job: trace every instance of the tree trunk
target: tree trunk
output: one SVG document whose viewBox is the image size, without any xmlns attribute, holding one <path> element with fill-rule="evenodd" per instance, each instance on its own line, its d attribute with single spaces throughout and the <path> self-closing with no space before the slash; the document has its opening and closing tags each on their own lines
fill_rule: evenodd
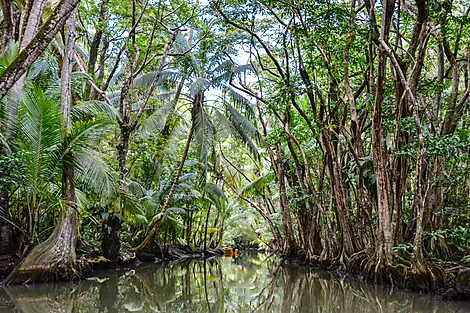
<svg viewBox="0 0 470 313">
<path fill-rule="evenodd" d="M 106 20 L 108 8 L 108 4 L 109 0 L 102 0 L 97 28 L 97 30 L 90 45 L 88 64 L 88 72 L 93 78 L 95 75 L 95 70 L 96 62 L 98 57 L 98 53 L 101 41 L 103 34 L 103 24 Z M 96 91 L 93 91 L 90 98 L 91 86 L 87 85 L 85 90 L 84 97 L 86 99 L 93 99 L 98 95 Z"/>
<path fill-rule="evenodd" d="M 0 78 L 0 101 L 17 81 L 25 74 L 27 70 L 37 59 L 44 51 L 64 24 L 69 16 L 78 4 L 80 0 L 61 0 L 46 23 L 40 29 L 29 44 L 21 51 L 17 57 L 8 67 L 3 73 Z"/>
<path fill-rule="evenodd" d="M 289 210 L 289 201 L 287 195 L 285 180 L 285 174 L 280 142 L 276 142 L 277 160 L 277 172 L 280 196 L 281 207 L 282 211 L 283 221 L 282 219 L 284 233 L 283 254 L 287 259 L 296 255 L 297 249 L 293 231 L 292 223 L 292 219 Z"/>
<path fill-rule="evenodd" d="M 32 0 L 29 9 L 24 13 L 23 24 L 24 32 L 20 36 L 18 51 L 20 53 L 29 45 L 38 31 L 46 4 L 46 0 Z M 16 130 L 17 114 L 20 101 L 26 81 L 26 74 L 22 74 L 12 87 L 13 97 L 17 97 L 17 101 L 8 101 L 7 104 L 11 106 L 8 110 L 11 113 L 7 115 L 7 131 L 6 129 L 7 138 L 11 139 Z"/>
<path fill-rule="evenodd" d="M 74 178 L 74 169 L 71 162 L 72 158 L 70 155 L 65 155 L 62 161 L 62 191 L 63 209 L 59 217 L 59 222 L 51 236 L 44 242 L 35 247 L 17 267 L 5 280 L 6 284 L 37 282 L 43 282 L 66 279 L 68 280 L 73 279 L 75 272 L 76 257 L 75 250 L 78 232 L 78 222 Z M 70 109 L 72 101 L 71 96 L 71 88 L 72 58 L 76 36 L 75 26 L 77 7 L 76 7 L 67 21 L 67 34 L 61 78 L 61 98 L 63 102 L 61 105 L 64 116 L 64 126 L 66 135 L 71 132 L 71 124 Z"/>
<path fill-rule="evenodd" d="M 155 233 L 158 227 L 160 221 L 164 214 L 165 214 L 171 203 L 172 198 L 179 181 L 179 179 L 187 157 L 193 135 L 193 129 L 191 128 L 190 132 L 187 139 L 185 148 L 176 174 L 174 180 L 167 197 L 164 205 L 160 213 L 159 212 L 160 217 L 155 223 L 151 230 L 144 240 L 143 240 L 141 244 L 132 250 L 138 251 L 144 249 L 150 241 Z"/>
<path fill-rule="evenodd" d="M 14 35 L 15 27 L 15 22 L 14 18 L 12 2 L 9 0 L 1 0 L 2 11 L 3 15 L 3 21 L 2 25 L 0 29 L 0 59 L 2 58 L 7 50 L 10 46 L 15 40 L 15 33 Z"/>
<path fill-rule="evenodd" d="M 387 53 L 383 43 L 379 45 L 377 84 L 376 88 L 375 101 L 372 116 L 372 146 L 374 151 L 373 156 L 374 167 L 377 184 L 378 203 L 377 214 L 378 218 L 376 247 L 377 255 L 377 268 L 384 265 L 388 265 L 391 263 L 393 239 L 392 237 L 390 201 L 389 175 L 387 165 L 387 150 L 382 123 L 383 104 L 385 97 L 385 90 L 387 62 Z M 395 4 L 395 0 L 387 0 L 384 4 L 379 42 L 388 42 L 393 11 Z M 371 11 L 375 10 L 372 7 Z"/>
</svg>

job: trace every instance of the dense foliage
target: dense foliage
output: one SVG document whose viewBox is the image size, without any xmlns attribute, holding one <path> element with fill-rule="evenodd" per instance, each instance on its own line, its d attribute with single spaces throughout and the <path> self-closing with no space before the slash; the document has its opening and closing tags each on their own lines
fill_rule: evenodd
<svg viewBox="0 0 470 313">
<path fill-rule="evenodd" d="M 401 274 L 423 278 L 431 287 L 445 275 L 436 265 L 436 259 L 469 262 L 470 184 L 470 42 L 469 4 L 463 0 L 369 1 L 266 1 L 222 0 L 200 1 L 135 1 L 94 0 L 45 2 L 44 0 L 3 2 L 0 58 L 1 138 L 0 252 L 26 254 L 30 246 L 36 246 L 22 264 L 24 270 L 74 267 L 77 239 L 79 251 L 90 244 L 101 246 L 103 256 L 116 263 L 122 250 L 155 251 L 176 244 L 204 250 L 224 245 L 257 246 L 277 251 L 286 257 L 360 270 L 380 280 Z M 43 257 L 51 251 L 69 258 Z M 27 51 L 34 46 L 37 56 Z"/>
</svg>

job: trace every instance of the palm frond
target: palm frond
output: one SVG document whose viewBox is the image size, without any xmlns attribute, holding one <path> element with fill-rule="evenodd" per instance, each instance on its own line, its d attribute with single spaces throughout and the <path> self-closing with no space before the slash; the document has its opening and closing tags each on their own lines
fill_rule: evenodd
<svg viewBox="0 0 470 313">
<path fill-rule="evenodd" d="M 150 136 L 156 132 L 161 132 L 165 126 L 166 121 L 169 115 L 174 112 L 175 106 L 173 102 L 170 102 L 165 104 L 160 107 L 151 115 L 147 119 L 140 128 L 141 133 L 143 134 L 144 138 L 148 139 Z"/>
<path fill-rule="evenodd" d="M 146 206 L 145 199 L 140 199 L 126 189 L 118 188 L 118 196 L 121 200 L 124 208 L 124 218 L 131 224 L 135 226 L 140 226 L 147 225 L 148 221 L 152 218 L 153 214 L 153 209 L 150 213 L 150 210 L 146 210 Z"/>
<path fill-rule="evenodd" d="M 62 154 L 63 156 L 70 152 L 70 151 L 75 150 L 82 148 L 88 148 L 96 144 L 106 136 L 112 129 L 115 125 L 109 121 L 105 120 L 94 120 L 92 121 L 82 121 L 74 123 L 71 133 L 65 136 L 62 146 Z"/>
<path fill-rule="evenodd" d="M 61 116 L 57 102 L 45 97 L 44 92 L 40 89 L 32 89 L 26 91 L 24 98 L 19 111 L 19 120 L 18 139 L 20 148 L 28 153 L 24 161 L 30 180 L 34 183 L 43 178 L 46 180 L 50 179 L 51 171 L 56 168 L 58 160 L 50 157 L 61 148 Z"/>
<path fill-rule="evenodd" d="M 223 212 L 226 206 L 228 199 L 223 191 L 217 184 L 211 183 L 207 183 L 204 189 L 207 196 L 214 204 L 219 212 Z"/>
<path fill-rule="evenodd" d="M 226 84 L 223 90 L 223 95 L 226 101 L 235 107 L 242 114 L 247 118 L 254 124 L 257 122 L 256 114 L 256 110 L 250 100 L 245 97 L 232 87 Z"/>
<path fill-rule="evenodd" d="M 199 74 L 201 71 L 201 62 L 195 57 L 193 53 L 190 52 L 191 47 L 188 41 L 185 36 L 181 33 L 180 32 L 177 36 L 173 46 L 175 53 L 181 54 L 185 54 L 185 58 L 191 63 L 189 67 L 192 67 L 192 71 Z"/>
<path fill-rule="evenodd" d="M 198 149 L 199 160 L 202 166 L 201 184 L 204 185 L 208 166 L 209 162 L 209 157 L 211 154 L 214 155 L 214 144 L 216 136 L 215 128 L 211 120 L 202 106 L 196 104 L 193 108 L 192 112 L 193 126 L 192 124 L 194 136 L 193 137 Z"/>
<path fill-rule="evenodd" d="M 189 94 L 192 96 L 198 95 L 197 94 L 205 91 L 210 85 L 210 81 L 205 78 L 201 77 L 198 77 L 197 79 L 193 81 L 189 87 Z"/>
<path fill-rule="evenodd" d="M 250 183 L 243 187 L 243 188 L 240 193 L 241 195 L 245 197 L 252 196 L 256 196 L 262 194 L 263 190 L 264 189 L 272 182 L 273 182 L 275 177 L 273 173 L 268 173 L 262 176 L 261 176 L 254 180 Z"/>
<path fill-rule="evenodd" d="M 23 99 L 22 99 L 25 93 L 20 93 L 17 89 L 13 87 L 1 101 L 2 110 L 4 114 L 4 119 L 3 123 L 5 128 L 5 138 L 8 139 L 15 137 L 17 130 L 18 121 L 19 115 L 19 107 Z"/>
<path fill-rule="evenodd" d="M 161 72 L 159 79 L 157 83 L 159 85 L 166 83 L 173 85 L 184 76 L 180 71 L 170 70 L 165 70 Z M 152 84 L 155 78 L 156 78 L 157 72 L 151 72 L 140 75 L 133 80 L 133 86 L 136 87 L 149 88 Z"/>
<path fill-rule="evenodd" d="M 97 195 L 102 198 L 111 199 L 117 195 L 116 187 L 111 168 L 106 163 L 98 151 L 91 149 L 83 149 L 74 154 L 76 179 L 79 186 L 84 186 L 86 190 L 94 192 Z"/>
<path fill-rule="evenodd" d="M 112 104 L 116 107 L 118 107 L 121 95 L 121 91 L 119 90 L 117 91 L 109 92 L 108 91 L 107 96 L 110 100 Z"/>
<path fill-rule="evenodd" d="M 96 117 L 100 114 L 104 114 L 111 119 L 114 120 L 118 114 L 116 108 L 103 101 L 93 100 L 85 101 L 73 106 L 70 112 L 73 120 L 76 121 L 84 120 L 90 118 Z"/>
<path fill-rule="evenodd" d="M 217 119 L 217 129 L 224 129 L 229 130 L 234 137 L 244 143 L 253 155 L 257 158 L 259 158 L 259 155 L 257 147 L 255 143 L 259 141 L 260 137 L 259 133 L 255 126 L 232 106 L 229 103 L 225 102 L 225 112 L 226 116 L 220 113 L 216 113 L 215 115 Z"/>
<path fill-rule="evenodd" d="M 110 118 L 114 120 L 118 114 L 117 110 L 115 108 L 104 101 L 90 100 L 92 101 L 87 101 L 80 103 L 76 105 L 71 108 L 71 116 L 74 121 L 78 121 L 90 118 L 96 117 L 100 114 L 104 114 Z"/>
<path fill-rule="evenodd" d="M 135 197 L 140 198 L 138 199 L 145 197 L 147 192 L 146 190 L 142 185 L 137 182 L 133 181 L 131 181 L 127 186 L 127 188 L 128 192 L 132 193 Z"/>
<path fill-rule="evenodd" d="M 39 57 L 32 65 L 28 71 L 28 79 L 31 80 L 37 77 L 41 74 L 48 72 L 54 73 L 54 78 L 58 78 L 57 74 L 59 67 L 58 61 L 56 56 L 50 52 L 47 51 Z"/>
</svg>

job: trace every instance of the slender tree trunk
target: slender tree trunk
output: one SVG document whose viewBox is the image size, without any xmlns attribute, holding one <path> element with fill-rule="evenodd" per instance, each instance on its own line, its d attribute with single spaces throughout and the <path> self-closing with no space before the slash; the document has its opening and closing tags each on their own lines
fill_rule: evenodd
<svg viewBox="0 0 470 313">
<path fill-rule="evenodd" d="M 204 233 L 204 246 L 203 250 L 205 254 L 207 250 L 207 234 L 209 219 L 212 205 L 210 205 L 207 212 L 205 224 Z"/>
<path fill-rule="evenodd" d="M 93 78 L 95 74 L 95 70 L 96 62 L 98 58 L 98 54 L 100 45 L 104 31 L 103 30 L 103 25 L 105 22 L 107 17 L 108 5 L 109 0 L 102 0 L 100 10 L 97 30 L 90 45 L 88 63 L 88 72 Z M 86 86 L 84 98 L 87 99 L 89 98 L 94 99 L 98 95 L 95 90 L 90 96 L 91 88 L 90 84 Z"/>
<path fill-rule="evenodd" d="M 179 181 L 179 179 L 187 157 L 193 135 L 193 129 L 191 128 L 190 132 L 187 139 L 185 148 L 176 174 L 168 195 L 165 202 L 164 206 L 159 214 L 160 218 L 157 220 L 149 233 L 143 241 L 135 248 L 132 250 L 138 251 L 144 249 L 150 241 L 158 228 L 159 223 L 164 214 L 165 214 L 171 203 L 172 198 Z"/>
<path fill-rule="evenodd" d="M 280 195 L 280 199 L 283 219 L 284 240 L 283 247 L 283 255 L 288 258 L 295 256 L 297 248 L 295 240 L 294 235 L 292 224 L 292 220 L 291 215 L 289 209 L 289 201 L 287 195 L 287 191 L 285 181 L 285 174 L 280 142 L 276 142 L 277 160 L 277 172 Z"/>
<path fill-rule="evenodd" d="M 374 167 L 377 184 L 378 204 L 377 212 L 378 220 L 378 226 L 376 248 L 377 254 L 377 268 L 382 266 L 391 264 L 393 237 L 392 239 L 391 218 L 390 200 L 389 175 L 387 165 L 387 148 L 382 123 L 383 105 L 385 97 L 385 90 L 387 62 L 387 53 L 383 43 L 388 43 L 392 17 L 395 4 L 395 0 L 385 0 L 380 31 L 378 35 L 379 46 L 377 83 L 372 118 L 372 146 L 374 150 L 373 157 Z M 371 11 L 375 10 L 372 7 Z"/>
<path fill-rule="evenodd" d="M 338 224 L 340 230 L 339 237 L 340 242 L 337 244 L 340 248 L 339 254 L 340 258 L 340 262 L 344 262 L 344 257 L 350 256 L 357 250 L 356 237 L 354 234 L 351 223 L 349 209 L 347 205 L 340 167 L 332 143 L 333 140 L 331 131 L 327 130 L 323 130 L 322 133 L 321 141 L 327 160 L 328 170 L 330 183 L 332 186 L 334 196 L 336 203 L 336 210 L 339 223 Z"/>
<path fill-rule="evenodd" d="M 15 36 L 14 32 L 15 30 L 14 9 L 11 0 L 2 0 L 0 1 L 2 8 L 3 18 L 3 22 L 0 29 L 0 59 L 2 58 L 7 50 L 10 46 L 15 40 Z"/>
</svg>

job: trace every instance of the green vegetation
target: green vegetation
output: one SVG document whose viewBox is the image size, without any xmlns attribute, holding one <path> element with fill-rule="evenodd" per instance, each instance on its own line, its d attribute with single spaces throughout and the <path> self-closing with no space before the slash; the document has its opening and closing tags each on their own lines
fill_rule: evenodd
<svg viewBox="0 0 470 313">
<path fill-rule="evenodd" d="M 0 255 L 19 255 L 22 261 L 5 281 L 9 283 L 71 279 L 77 275 L 77 258 L 94 246 L 112 264 L 119 263 L 127 252 L 157 256 L 174 244 L 199 252 L 230 245 L 259 247 L 279 252 L 284 258 L 357 273 L 367 279 L 435 291 L 452 282 L 463 286 L 459 293 L 469 295 L 470 282 L 465 273 L 470 257 L 470 110 L 470 8 L 465 0 L 367 1 L 270 1 L 218 0 L 132 1 L 96 0 L 68 1 L 2 1 L 0 61 L 1 144 L 0 171 Z"/>
</svg>

